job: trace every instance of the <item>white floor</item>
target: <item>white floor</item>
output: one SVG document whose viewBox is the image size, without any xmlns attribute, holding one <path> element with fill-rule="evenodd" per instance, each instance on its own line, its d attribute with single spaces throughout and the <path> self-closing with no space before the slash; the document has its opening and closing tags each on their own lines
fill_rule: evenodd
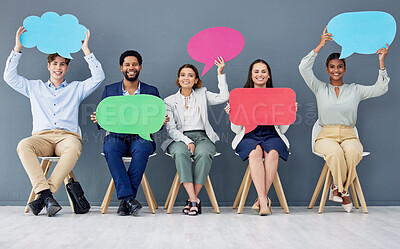
<svg viewBox="0 0 400 249">
<path fill-rule="evenodd" d="M 291 214 L 286 214 L 278 207 L 273 207 L 273 215 L 261 217 L 246 207 L 243 214 L 238 215 L 235 211 L 228 207 L 221 208 L 221 214 L 215 214 L 211 208 L 204 208 L 203 214 L 195 217 L 189 217 L 181 213 L 181 207 L 175 207 L 173 213 L 168 215 L 160 208 L 156 214 L 151 214 L 146 206 L 137 217 L 121 217 L 116 214 L 116 207 L 110 207 L 107 214 L 101 215 L 99 207 L 94 207 L 88 214 L 78 215 L 72 213 L 67 205 L 56 217 L 48 218 L 43 211 L 39 216 L 24 213 L 24 207 L 0 206 L 0 248 L 22 248 L 26 249 L 37 248 L 58 248 L 62 249 L 91 248 L 183 248 L 187 249 L 206 248 L 311 248 L 400 248 L 400 207 L 378 207 L 368 206 L 369 214 L 364 214 L 360 209 L 348 214 L 340 207 L 326 207 L 323 214 L 318 214 L 316 208 L 309 210 L 305 207 L 290 207 Z"/>
</svg>

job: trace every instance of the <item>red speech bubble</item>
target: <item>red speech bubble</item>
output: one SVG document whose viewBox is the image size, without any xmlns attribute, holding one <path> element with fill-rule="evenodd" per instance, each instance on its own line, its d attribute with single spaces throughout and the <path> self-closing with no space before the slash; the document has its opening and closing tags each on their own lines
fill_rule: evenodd
<svg viewBox="0 0 400 249">
<path fill-rule="evenodd" d="M 206 29 L 198 33 L 192 37 L 187 46 L 188 52 L 193 59 L 197 61 L 205 64 L 202 72 L 202 76 L 214 65 L 214 61 L 217 57 L 222 56 L 225 62 L 230 60 L 236 57 L 243 49 L 245 43 L 244 38 L 240 32 L 234 29 L 225 27 L 216 27 L 212 28 Z"/>
<path fill-rule="evenodd" d="M 296 109 L 295 111 L 296 96 L 295 92 L 289 88 L 238 88 L 231 91 L 229 100 L 231 109 L 230 112 L 230 120 L 233 124 L 245 126 L 245 134 L 253 130 L 259 125 L 288 125 L 294 123 L 296 119 Z"/>
</svg>

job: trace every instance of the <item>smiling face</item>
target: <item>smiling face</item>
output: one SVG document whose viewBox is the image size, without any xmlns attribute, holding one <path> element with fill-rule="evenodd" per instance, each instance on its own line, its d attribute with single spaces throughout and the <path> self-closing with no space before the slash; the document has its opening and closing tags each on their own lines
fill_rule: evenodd
<svg viewBox="0 0 400 249">
<path fill-rule="evenodd" d="M 338 82 L 342 82 L 342 79 L 346 69 L 345 65 L 343 61 L 339 59 L 333 59 L 329 61 L 327 66 L 326 68 L 331 80 L 331 81 Z"/>
<path fill-rule="evenodd" d="M 254 88 L 266 87 L 266 84 L 268 80 L 270 77 L 268 70 L 267 65 L 263 63 L 257 63 L 253 65 L 251 73 L 251 78 L 254 83 Z"/>
<path fill-rule="evenodd" d="M 65 58 L 60 56 L 56 56 L 52 61 L 48 63 L 48 69 L 50 73 L 50 80 L 53 82 L 60 82 L 64 81 L 65 74 L 66 74 L 68 70 L 68 66 L 67 62 Z"/>
<path fill-rule="evenodd" d="M 125 57 L 123 62 L 121 66 L 120 67 L 125 79 L 132 82 L 137 80 L 142 69 L 142 65 L 140 65 L 138 59 L 134 56 L 128 56 L 126 57 Z"/>
<path fill-rule="evenodd" d="M 199 80 L 196 75 L 195 71 L 191 68 L 182 68 L 179 73 L 178 78 L 178 82 L 182 89 L 183 88 L 193 88 L 194 85 L 198 83 Z"/>
</svg>

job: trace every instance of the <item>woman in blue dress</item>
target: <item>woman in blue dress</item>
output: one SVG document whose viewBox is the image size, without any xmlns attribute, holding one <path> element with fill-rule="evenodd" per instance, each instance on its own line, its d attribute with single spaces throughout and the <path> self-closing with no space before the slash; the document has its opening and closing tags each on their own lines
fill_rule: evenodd
<svg viewBox="0 0 400 249">
<path fill-rule="evenodd" d="M 283 135 L 289 127 L 288 125 L 260 125 L 254 130 L 246 134 L 244 126 L 235 125 L 231 123 L 231 130 L 237 134 L 232 142 L 232 147 L 243 161 L 249 159 L 250 173 L 258 195 L 258 198 L 252 208 L 257 209 L 260 215 L 264 215 L 271 214 L 271 202 L 268 197 L 268 193 L 274 178 L 276 174 L 279 157 L 286 161 L 289 155 L 289 140 Z M 249 66 L 248 78 L 244 88 L 273 88 L 271 70 L 267 62 L 261 59 L 257 59 Z M 230 110 L 229 102 L 224 110 L 229 114 Z"/>
</svg>

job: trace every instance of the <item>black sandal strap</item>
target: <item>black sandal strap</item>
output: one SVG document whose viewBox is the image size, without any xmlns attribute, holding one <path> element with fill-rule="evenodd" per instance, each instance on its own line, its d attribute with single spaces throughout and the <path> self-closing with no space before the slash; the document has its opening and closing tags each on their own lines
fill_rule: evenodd
<svg viewBox="0 0 400 249">
<path fill-rule="evenodd" d="M 189 206 L 189 208 L 185 207 L 182 209 L 182 211 L 184 214 L 188 214 L 190 211 L 190 207 L 191 207 L 189 199 L 188 201 L 187 199 L 186 204 L 185 206 Z"/>
<path fill-rule="evenodd" d="M 197 215 L 199 214 L 198 205 L 198 204 L 195 200 L 194 202 L 190 202 L 189 206 L 190 205 L 191 207 L 195 207 L 198 209 L 196 210 L 192 210 L 190 209 L 188 213 L 188 215 L 193 216 Z"/>
</svg>

